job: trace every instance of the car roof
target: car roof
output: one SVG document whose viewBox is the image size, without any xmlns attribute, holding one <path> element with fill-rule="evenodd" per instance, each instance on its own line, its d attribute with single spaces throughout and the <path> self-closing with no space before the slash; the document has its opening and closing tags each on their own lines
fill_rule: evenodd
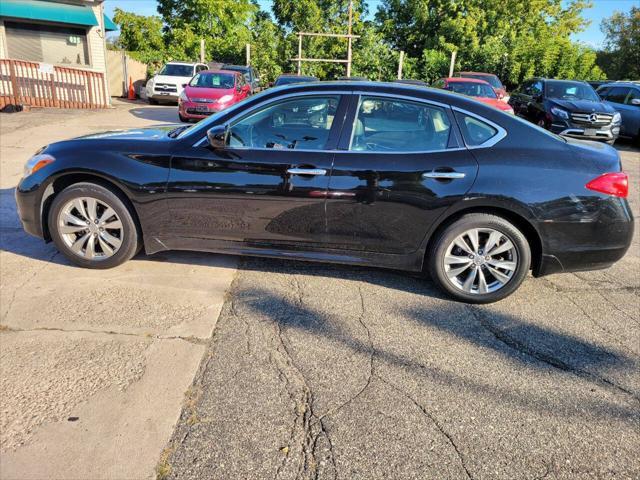
<svg viewBox="0 0 640 480">
<path fill-rule="evenodd" d="M 198 62 L 189 62 L 173 61 L 169 61 L 164 64 L 179 65 L 184 65 L 189 66 L 202 65 L 202 63 Z"/>
<path fill-rule="evenodd" d="M 448 77 L 443 79 L 448 83 L 473 83 L 486 84 L 490 86 L 491 86 L 487 81 L 479 79 L 460 77 Z"/>
<path fill-rule="evenodd" d="M 461 71 L 456 73 L 461 74 L 467 74 L 484 75 L 493 76 L 497 77 L 497 75 L 492 73 L 484 72 L 466 71 Z"/>
<path fill-rule="evenodd" d="M 601 87 L 606 86 L 629 86 L 636 87 L 636 88 L 640 87 L 640 81 L 614 81 L 610 82 L 604 82 L 601 86 Z"/>
<path fill-rule="evenodd" d="M 278 78 L 318 78 L 312 75 L 308 75 L 290 74 L 282 74 L 277 77 Z"/>
<path fill-rule="evenodd" d="M 199 72 L 202 73 L 222 73 L 230 75 L 240 75 L 240 73 L 236 71 L 231 70 L 219 69 L 209 69 Z"/>
</svg>

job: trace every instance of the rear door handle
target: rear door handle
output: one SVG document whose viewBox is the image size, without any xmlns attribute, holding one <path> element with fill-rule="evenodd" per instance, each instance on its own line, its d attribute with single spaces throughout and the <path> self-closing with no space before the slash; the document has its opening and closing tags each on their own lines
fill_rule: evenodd
<svg viewBox="0 0 640 480">
<path fill-rule="evenodd" d="M 286 171 L 290 174 L 295 175 L 312 175 L 317 176 L 326 175 L 327 171 L 328 170 L 316 168 L 290 168 Z"/>
<path fill-rule="evenodd" d="M 422 173 L 424 178 L 445 179 L 459 179 L 464 178 L 466 174 L 461 172 L 446 172 L 433 171 L 429 172 Z"/>
</svg>

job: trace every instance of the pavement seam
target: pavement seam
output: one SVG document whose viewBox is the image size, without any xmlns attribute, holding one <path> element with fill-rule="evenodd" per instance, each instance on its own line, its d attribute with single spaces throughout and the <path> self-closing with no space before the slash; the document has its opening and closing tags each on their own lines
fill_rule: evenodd
<svg viewBox="0 0 640 480">
<path fill-rule="evenodd" d="M 590 372 L 576 368 L 552 356 L 534 350 L 523 343 L 507 334 L 507 333 L 492 325 L 486 318 L 483 310 L 470 305 L 466 305 L 467 308 L 482 327 L 496 338 L 500 342 L 519 353 L 524 354 L 559 370 L 573 374 L 579 377 L 621 393 L 631 396 L 636 402 L 640 402 L 640 398 L 637 394 L 614 382 L 605 378 Z"/>
<path fill-rule="evenodd" d="M 102 334 L 118 336 L 129 336 L 147 339 L 168 340 L 182 340 L 189 343 L 199 345 L 206 344 L 208 339 L 204 339 L 192 336 L 170 336 L 158 334 L 139 334 L 127 332 L 121 332 L 106 330 L 76 329 L 66 329 L 55 327 L 42 327 L 27 329 L 20 329 L 11 327 L 4 325 L 0 325 L 1 331 L 6 332 L 28 333 L 31 332 L 50 331 L 68 333 L 81 333 Z"/>
</svg>

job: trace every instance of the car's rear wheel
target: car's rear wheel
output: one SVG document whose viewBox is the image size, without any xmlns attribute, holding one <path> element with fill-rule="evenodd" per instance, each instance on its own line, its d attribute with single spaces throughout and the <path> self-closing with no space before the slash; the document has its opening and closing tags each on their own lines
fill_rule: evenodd
<svg viewBox="0 0 640 480">
<path fill-rule="evenodd" d="M 138 230 L 134 219 L 123 199 L 104 186 L 91 183 L 78 183 L 68 187 L 55 197 L 49 212 L 48 223 L 52 239 L 59 250 L 72 262 L 83 267 L 101 269 L 111 268 L 121 264 L 133 257 L 138 250 Z"/>
<path fill-rule="evenodd" d="M 491 303 L 505 298 L 518 288 L 526 276 L 531 264 L 531 254 L 529 245 L 523 233 L 510 222 L 499 216 L 481 213 L 466 214 L 440 231 L 432 244 L 428 254 L 428 268 L 432 278 L 441 289 L 456 299 L 469 303 Z"/>
</svg>

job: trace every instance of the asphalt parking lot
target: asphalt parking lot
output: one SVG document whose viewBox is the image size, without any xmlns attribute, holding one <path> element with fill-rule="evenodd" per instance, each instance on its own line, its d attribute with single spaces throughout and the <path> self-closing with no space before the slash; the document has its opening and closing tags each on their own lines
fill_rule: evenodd
<svg viewBox="0 0 640 480">
<path fill-rule="evenodd" d="M 21 232 L 12 195 L 25 159 L 46 142 L 100 130 L 175 121 L 175 108 L 119 103 L 113 111 L 76 113 L 44 111 L 0 117 L 0 274 L 0 478 L 150 478 L 187 479 L 293 478 L 400 479 L 640 478 L 640 235 L 637 228 L 628 256 L 609 270 L 528 279 L 517 293 L 500 303 L 478 307 L 448 301 L 426 279 L 392 271 L 190 253 L 165 253 L 136 259 L 111 271 L 89 271 L 72 267 L 50 246 Z M 631 181 L 630 201 L 636 217 L 640 216 L 640 151 L 625 142 L 618 146 Z"/>
</svg>

